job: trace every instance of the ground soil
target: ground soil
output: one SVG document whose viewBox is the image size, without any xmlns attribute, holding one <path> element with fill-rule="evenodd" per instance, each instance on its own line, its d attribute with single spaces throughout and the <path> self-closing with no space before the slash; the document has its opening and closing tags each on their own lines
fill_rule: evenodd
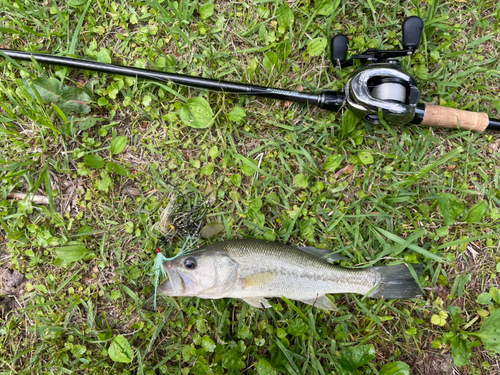
<svg viewBox="0 0 500 375">
<path fill-rule="evenodd" d="M 12 270 L 6 267 L 0 267 L 0 318 L 4 319 L 9 312 L 20 307 L 18 302 L 24 291 L 24 285 L 26 280 L 23 274 L 16 270 Z"/>
</svg>

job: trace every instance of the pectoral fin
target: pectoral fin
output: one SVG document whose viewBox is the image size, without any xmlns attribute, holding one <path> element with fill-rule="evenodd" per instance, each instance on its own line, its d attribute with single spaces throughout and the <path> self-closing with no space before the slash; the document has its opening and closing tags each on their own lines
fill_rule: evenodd
<svg viewBox="0 0 500 375">
<path fill-rule="evenodd" d="M 262 308 L 262 307 L 266 308 L 270 308 L 271 306 L 267 300 L 265 298 L 261 297 L 245 297 L 247 298 L 242 298 L 246 303 L 254 307 L 258 308 Z"/>
<path fill-rule="evenodd" d="M 332 311 L 338 311 L 338 309 L 334 303 L 325 295 L 321 296 L 316 297 L 318 298 L 309 299 L 305 299 L 299 300 L 302 302 L 313 306 L 319 308 Z"/>
<path fill-rule="evenodd" d="M 277 275 L 275 273 L 271 272 L 260 272 L 262 273 L 258 273 L 242 278 L 243 283 L 244 281 L 244 286 L 243 286 L 245 289 L 255 287 L 257 287 L 269 284 L 271 282 L 275 279 Z"/>
</svg>

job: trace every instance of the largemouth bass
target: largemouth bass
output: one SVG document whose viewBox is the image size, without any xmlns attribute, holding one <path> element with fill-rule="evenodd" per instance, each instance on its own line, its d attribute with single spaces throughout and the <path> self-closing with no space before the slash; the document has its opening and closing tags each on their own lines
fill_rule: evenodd
<svg viewBox="0 0 500 375">
<path fill-rule="evenodd" d="M 421 295 L 421 290 L 405 264 L 361 269 L 351 269 L 333 265 L 329 263 L 340 258 L 327 250 L 310 247 L 296 247 L 268 241 L 251 239 L 224 241 L 201 247 L 186 254 L 181 254 L 162 264 L 169 279 L 159 286 L 158 292 L 166 296 L 195 297 L 210 299 L 231 298 L 240 298 L 252 306 L 267 308 L 271 306 L 265 298 L 282 297 L 303 302 L 326 310 L 336 310 L 335 306 L 326 295 L 334 293 L 355 293 L 377 298 L 391 299 L 416 297 Z M 421 265 L 414 268 L 418 276 L 421 272 Z"/>
</svg>

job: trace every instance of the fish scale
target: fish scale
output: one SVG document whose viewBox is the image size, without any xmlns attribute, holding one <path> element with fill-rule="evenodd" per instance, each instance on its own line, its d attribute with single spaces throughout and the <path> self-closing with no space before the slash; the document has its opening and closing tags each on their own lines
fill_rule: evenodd
<svg viewBox="0 0 500 375">
<path fill-rule="evenodd" d="M 262 297 L 279 297 L 283 295 L 288 296 L 292 299 L 308 299 L 328 293 L 347 293 L 347 292 L 364 294 L 374 287 L 378 278 L 369 270 L 353 270 L 332 265 L 317 257 L 296 247 L 269 242 L 250 239 L 248 240 L 224 241 L 226 245 L 224 250 L 240 265 L 241 277 L 246 277 L 261 272 L 272 272 L 277 275 L 275 280 L 269 284 L 256 288 L 252 288 L 251 292 L 257 295 L 264 293 Z M 230 297 L 241 298 L 251 291 L 245 290 L 235 290 Z M 211 246 L 218 246 L 214 245 L 207 246 L 206 252 L 210 250 Z"/>
</svg>

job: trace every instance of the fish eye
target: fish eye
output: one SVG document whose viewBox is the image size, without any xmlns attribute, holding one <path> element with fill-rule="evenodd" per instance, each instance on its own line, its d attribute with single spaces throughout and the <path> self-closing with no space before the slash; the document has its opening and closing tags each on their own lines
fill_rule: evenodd
<svg viewBox="0 0 500 375">
<path fill-rule="evenodd" d="M 193 258 L 187 258 L 184 263 L 185 268 L 192 270 L 196 268 L 197 267 L 197 263 L 195 259 Z"/>
</svg>

